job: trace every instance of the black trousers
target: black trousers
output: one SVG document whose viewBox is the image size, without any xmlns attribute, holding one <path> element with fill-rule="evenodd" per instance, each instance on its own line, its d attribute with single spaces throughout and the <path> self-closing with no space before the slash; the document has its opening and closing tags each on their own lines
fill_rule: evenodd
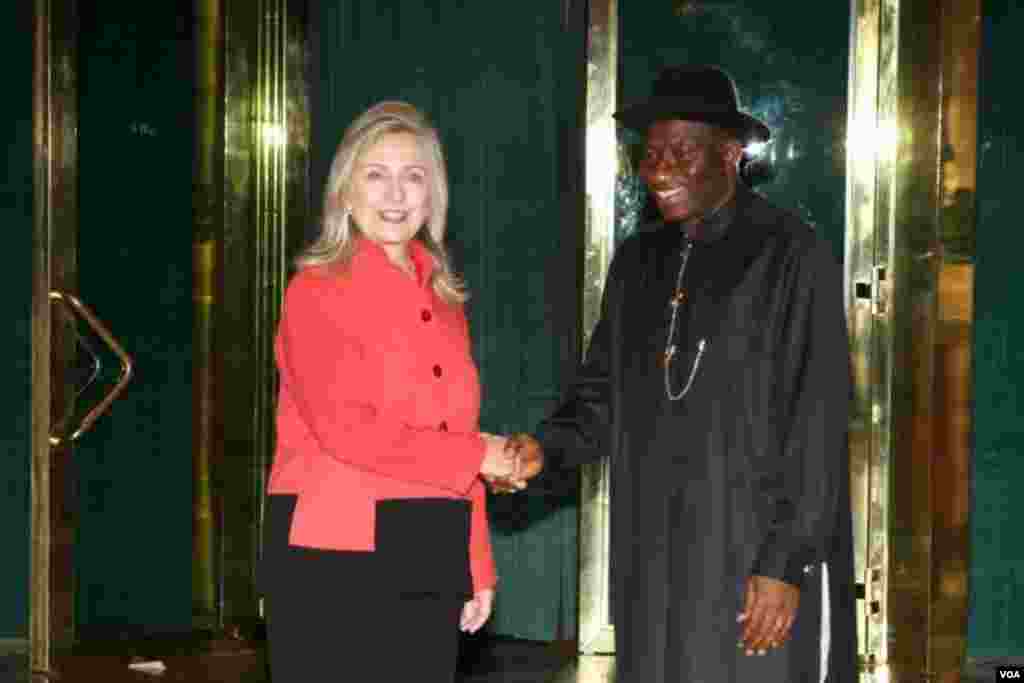
<svg viewBox="0 0 1024 683">
<path fill-rule="evenodd" d="M 352 682 L 377 681 L 384 683 L 453 683 L 457 657 L 458 623 L 466 595 L 456 592 L 400 592 L 381 581 L 380 559 L 372 552 L 318 550 L 288 545 L 288 538 L 295 496 L 269 495 L 264 527 L 264 549 L 259 579 L 265 602 L 272 683 Z"/>
</svg>

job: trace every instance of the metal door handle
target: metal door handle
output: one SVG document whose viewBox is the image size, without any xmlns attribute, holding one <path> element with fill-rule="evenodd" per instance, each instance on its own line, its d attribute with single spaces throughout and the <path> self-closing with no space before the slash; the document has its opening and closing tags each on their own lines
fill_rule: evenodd
<svg viewBox="0 0 1024 683">
<path fill-rule="evenodd" d="M 76 440 L 91 428 L 93 424 L 109 407 L 125 388 L 132 376 L 133 368 L 133 360 L 113 336 L 107 327 L 96 317 L 92 311 L 73 295 L 58 291 L 51 291 L 48 296 L 51 302 L 59 302 L 71 309 L 75 314 L 83 319 L 119 359 L 121 367 L 119 379 L 114 386 L 84 417 L 78 427 L 66 436 L 50 435 L 49 440 L 53 448 Z"/>
</svg>

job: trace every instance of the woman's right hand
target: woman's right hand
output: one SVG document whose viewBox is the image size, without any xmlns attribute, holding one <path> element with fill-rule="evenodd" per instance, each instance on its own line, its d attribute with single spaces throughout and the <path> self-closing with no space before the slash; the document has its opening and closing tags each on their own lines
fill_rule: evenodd
<svg viewBox="0 0 1024 683">
<path fill-rule="evenodd" d="M 509 479 L 519 479 L 520 460 L 517 448 L 509 448 L 509 440 L 505 437 L 483 433 L 486 446 L 485 455 L 480 468 L 480 474 L 486 478 Z"/>
</svg>

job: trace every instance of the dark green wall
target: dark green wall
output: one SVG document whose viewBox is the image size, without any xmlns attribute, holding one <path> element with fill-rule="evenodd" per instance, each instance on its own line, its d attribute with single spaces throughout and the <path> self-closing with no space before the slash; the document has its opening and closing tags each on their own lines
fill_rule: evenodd
<svg viewBox="0 0 1024 683">
<path fill-rule="evenodd" d="M 438 124 L 447 155 L 451 185 L 449 242 L 473 295 L 469 308 L 474 347 L 484 387 L 482 428 L 496 433 L 531 429 L 553 405 L 576 359 L 578 258 L 583 226 L 571 209 L 579 171 L 568 159 L 580 129 L 583 34 L 564 25 L 565 4 L 540 0 L 515 3 L 376 0 L 333 0 L 316 3 L 310 21 L 316 47 L 312 143 L 314 202 L 318 207 L 326 170 L 343 131 L 353 118 L 378 100 L 402 98 L 423 109 Z M 524 495 L 492 500 L 491 517 L 500 582 L 497 609 L 489 628 L 501 633 L 543 640 L 572 632 L 575 617 L 576 517 L 572 492 L 562 496 Z"/>
<path fill-rule="evenodd" d="M 974 417 L 975 423 L 971 520 L 970 614 L 968 632 L 968 655 L 980 658 L 1024 655 L 1024 546 L 1020 543 L 1024 519 L 1019 487 L 1024 481 L 1024 392 L 1024 318 L 1019 300 L 1024 287 L 1024 271 L 1021 267 L 1024 240 L 1019 221 L 1020 161 L 1023 150 L 1020 123 L 1019 48 L 1020 32 L 1024 27 L 1024 6 L 1014 0 L 993 0 L 984 3 L 983 31 L 979 83 L 979 167 L 977 205 L 974 364 Z"/>
<path fill-rule="evenodd" d="M 0 536 L 5 539 L 3 557 L 0 561 L 0 639 L 27 637 L 29 568 L 29 488 L 31 401 L 31 258 L 33 223 L 32 40 L 32 3 L 8 1 L 0 12 L 0 50 L 7 73 L 5 103 L 0 109 L 0 134 L 6 154 L 6 170 L 1 179 L 0 223 L 3 227 L 8 260 L 0 271 L 0 288 L 5 293 L 3 318 L 13 323 L 7 334 L 0 336 L 0 353 L 5 365 L 3 398 L 0 409 L 5 416 L 6 427 L 0 434 Z"/>
<path fill-rule="evenodd" d="M 832 242 L 837 259 L 843 256 L 845 221 L 845 140 L 849 48 L 850 13 L 849 2 L 761 2 L 754 0 L 715 3 L 673 2 L 640 2 L 620 0 L 620 100 L 626 104 L 648 97 L 653 79 L 661 67 L 682 64 L 720 64 L 736 81 L 743 107 L 770 125 L 774 141 L 767 153 L 775 152 L 775 179 L 756 188 L 780 205 L 796 211 L 815 226 Z"/>
<path fill-rule="evenodd" d="M 138 626 L 151 631 L 189 629 L 192 621 L 192 227 L 193 89 L 190 3 L 80 2 L 79 139 L 80 182 L 79 277 L 81 295 L 136 360 L 135 375 L 124 394 L 81 440 L 74 453 L 78 482 L 78 523 L 76 552 L 77 618 L 82 634 Z M 109 359 L 102 379 L 113 381 L 117 366 Z"/>
</svg>

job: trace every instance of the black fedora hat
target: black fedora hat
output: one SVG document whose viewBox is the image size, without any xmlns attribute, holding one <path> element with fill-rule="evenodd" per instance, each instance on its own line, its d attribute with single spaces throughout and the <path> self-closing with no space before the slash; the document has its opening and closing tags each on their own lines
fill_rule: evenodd
<svg viewBox="0 0 1024 683">
<path fill-rule="evenodd" d="M 713 124 L 735 132 L 744 144 L 754 141 L 767 141 L 770 137 L 770 130 L 763 122 L 739 110 L 735 84 L 727 73 L 715 66 L 675 66 L 662 69 L 652 87 L 652 95 L 646 100 L 633 104 L 613 115 L 624 126 L 643 133 L 653 121 L 669 119 L 695 120 Z"/>
</svg>

